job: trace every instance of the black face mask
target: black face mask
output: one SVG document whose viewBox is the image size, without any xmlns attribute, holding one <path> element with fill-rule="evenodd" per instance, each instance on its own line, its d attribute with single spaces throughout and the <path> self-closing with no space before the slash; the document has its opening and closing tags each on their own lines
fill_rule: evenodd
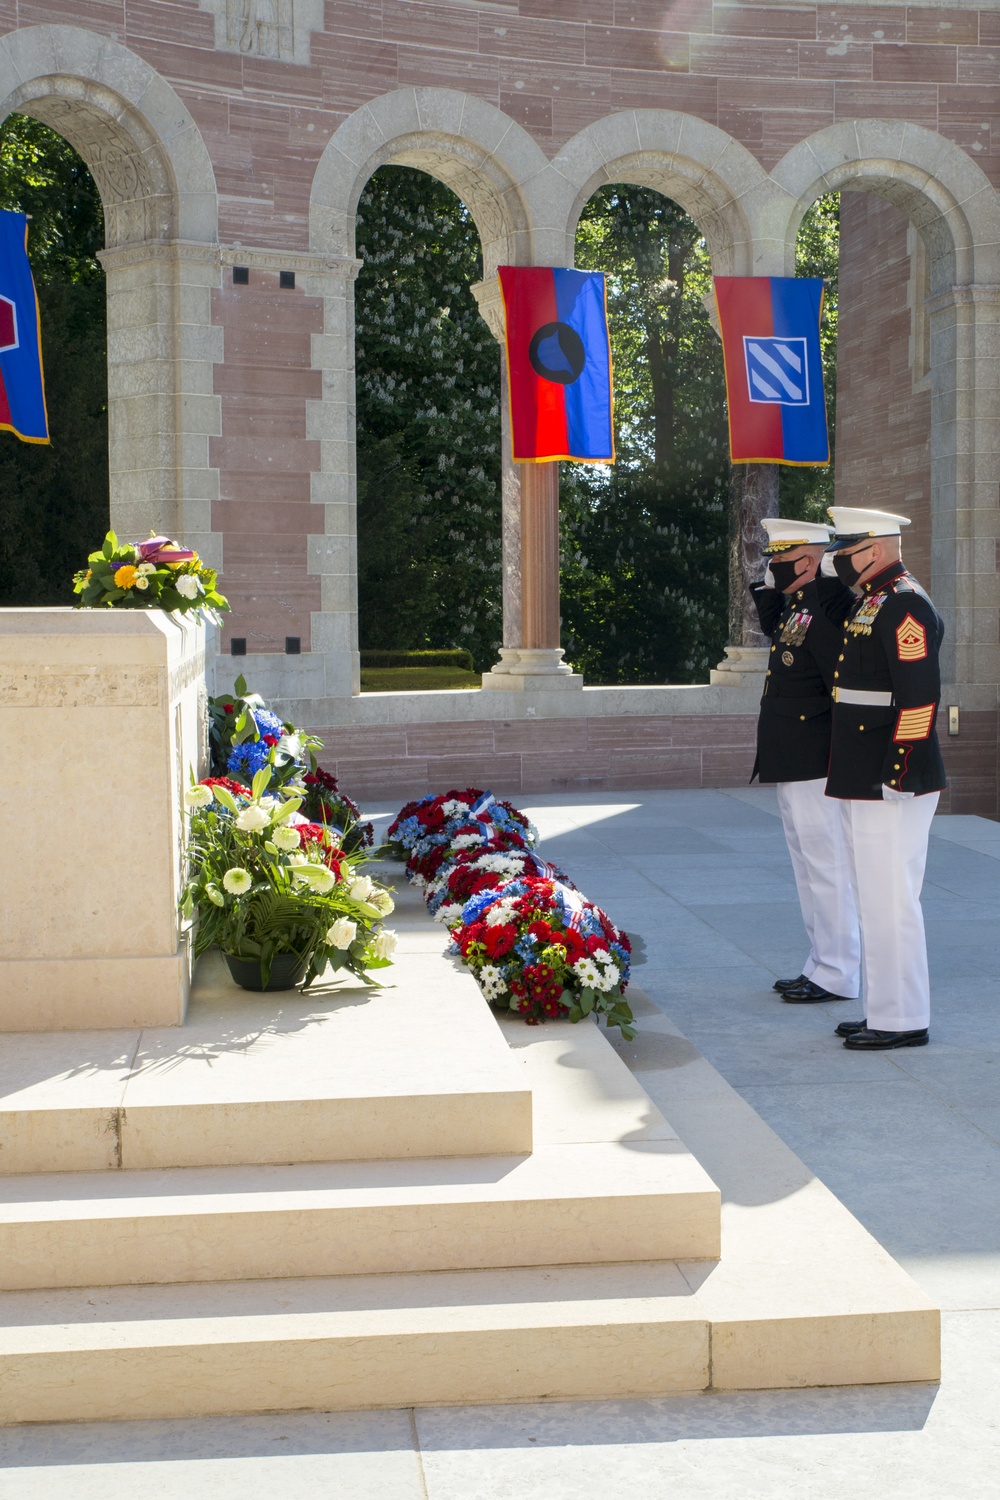
<svg viewBox="0 0 1000 1500">
<path fill-rule="evenodd" d="M 839 579 L 848 587 L 853 587 L 868 564 L 859 569 L 856 565 L 855 558 L 865 556 L 871 549 L 867 548 L 853 554 L 847 554 L 842 552 L 834 554 L 833 565 Z"/>
<path fill-rule="evenodd" d="M 793 588 L 799 575 L 798 572 L 799 560 L 793 561 L 785 561 L 771 560 L 770 565 L 770 571 L 776 589 L 783 592 Z"/>
</svg>

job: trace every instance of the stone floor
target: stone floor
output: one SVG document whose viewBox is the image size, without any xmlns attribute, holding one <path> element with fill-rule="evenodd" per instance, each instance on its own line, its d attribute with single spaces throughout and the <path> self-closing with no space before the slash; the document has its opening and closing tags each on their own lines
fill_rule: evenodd
<svg viewBox="0 0 1000 1500">
<path fill-rule="evenodd" d="M 1000 902 L 1000 825 L 961 816 L 935 822 L 924 900 L 934 992 L 931 1047 L 870 1058 L 845 1052 L 831 1034 L 850 1006 L 784 1007 L 769 989 L 774 975 L 798 972 L 804 954 L 802 930 L 772 792 L 748 791 L 525 796 L 545 838 L 545 852 L 640 940 L 636 982 L 944 1309 L 942 1387 L 906 1386 L 704 1396 L 645 1401 L 38 1427 L 0 1429 L 0 1495 L 5 1500 L 174 1500 L 259 1500 L 594 1500 L 764 1500 L 975 1500 L 1000 1495 L 1000 1018 L 1000 966 L 995 951 Z M 620 1050 L 671 1119 L 670 1078 L 652 1026 Z"/>
</svg>

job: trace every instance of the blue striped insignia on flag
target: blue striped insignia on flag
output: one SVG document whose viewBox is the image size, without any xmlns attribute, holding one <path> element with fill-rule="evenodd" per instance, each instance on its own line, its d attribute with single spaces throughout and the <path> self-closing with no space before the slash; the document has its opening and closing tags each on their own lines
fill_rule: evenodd
<svg viewBox="0 0 1000 1500">
<path fill-rule="evenodd" d="M 743 341 L 750 401 L 791 406 L 808 406 L 810 402 L 806 338 L 786 337 L 754 337 L 745 335 Z"/>
</svg>

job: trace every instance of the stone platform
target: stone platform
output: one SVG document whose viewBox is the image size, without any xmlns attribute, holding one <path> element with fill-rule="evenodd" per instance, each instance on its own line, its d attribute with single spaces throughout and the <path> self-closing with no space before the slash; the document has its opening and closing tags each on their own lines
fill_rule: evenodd
<svg viewBox="0 0 1000 1500">
<path fill-rule="evenodd" d="M 304 995 L 245 997 L 211 964 L 199 974 L 188 1026 L 153 1033 L 9 1037 L 1 1128 L 8 1151 L 0 1214 L 0 1415 L 9 1422 L 401 1406 L 936 1379 L 939 1315 L 925 1296 L 823 1186 L 764 1133 L 743 1204 L 721 1206 L 719 1191 L 593 1023 L 532 1028 L 493 1019 L 470 976 L 443 957 L 444 931 L 429 924 L 414 893 L 402 891 L 397 917 L 403 940 L 385 990 L 334 984 Z"/>
</svg>

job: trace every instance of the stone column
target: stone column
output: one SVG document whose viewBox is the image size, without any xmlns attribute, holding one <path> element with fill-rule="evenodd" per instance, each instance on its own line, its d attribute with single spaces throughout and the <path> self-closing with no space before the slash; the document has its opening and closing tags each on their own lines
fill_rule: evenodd
<svg viewBox="0 0 1000 1500">
<path fill-rule="evenodd" d="M 502 643 L 499 662 L 493 667 L 490 676 L 499 677 L 509 673 L 517 662 L 522 641 L 521 510 L 521 483 L 523 466 L 513 463 L 511 446 L 509 393 L 507 365 L 503 354 L 504 326 L 503 306 L 498 277 L 494 276 L 471 286 L 482 316 L 499 347 L 500 371 L 502 542 Z"/>
<path fill-rule="evenodd" d="M 512 461 L 506 361 L 501 362 L 503 585 L 503 642 L 498 663 L 483 678 L 483 687 L 503 690 L 546 689 L 582 686 L 583 679 L 564 660 L 560 640 L 559 585 L 559 463 L 516 464 Z M 481 314 L 502 349 L 504 337 L 503 306 L 497 278 L 472 286 Z"/>
<path fill-rule="evenodd" d="M 729 637 L 724 659 L 710 675 L 712 684 L 739 686 L 765 669 L 768 642 L 762 634 L 748 585 L 761 576 L 762 518 L 778 514 L 779 468 L 778 464 L 732 464 L 730 472 L 729 498 L 728 601 Z"/>
<path fill-rule="evenodd" d="M 957 686 L 950 700 L 972 710 L 994 709 L 1000 680 L 1000 648 L 997 623 L 1000 606 L 997 530 L 997 495 L 1000 472 L 1000 399 L 995 371 L 1000 363 L 1000 286 L 971 284 L 950 286 L 932 293 L 926 307 L 930 318 L 932 414 L 931 477 L 932 503 L 932 565 L 929 589 L 947 624 L 941 665 L 944 680 Z"/>
<path fill-rule="evenodd" d="M 219 246 L 184 241 L 156 241 L 102 250 L 98 253 L 106 274 L 111 523 L 124 539 L 139 540 L 153 531 L 166 533 L 197 549 L 212 567 L 222 568 L 222 538 L 212 530 L 211 508 L 218 495 L 218 472 L 210 465 L 209 440 L 220 432 L 220 401 L 214 390 L 214 365 L 223 358 L 222 330 L 212 326 L 211 294 L 220 277 Z"/>
</svg>

